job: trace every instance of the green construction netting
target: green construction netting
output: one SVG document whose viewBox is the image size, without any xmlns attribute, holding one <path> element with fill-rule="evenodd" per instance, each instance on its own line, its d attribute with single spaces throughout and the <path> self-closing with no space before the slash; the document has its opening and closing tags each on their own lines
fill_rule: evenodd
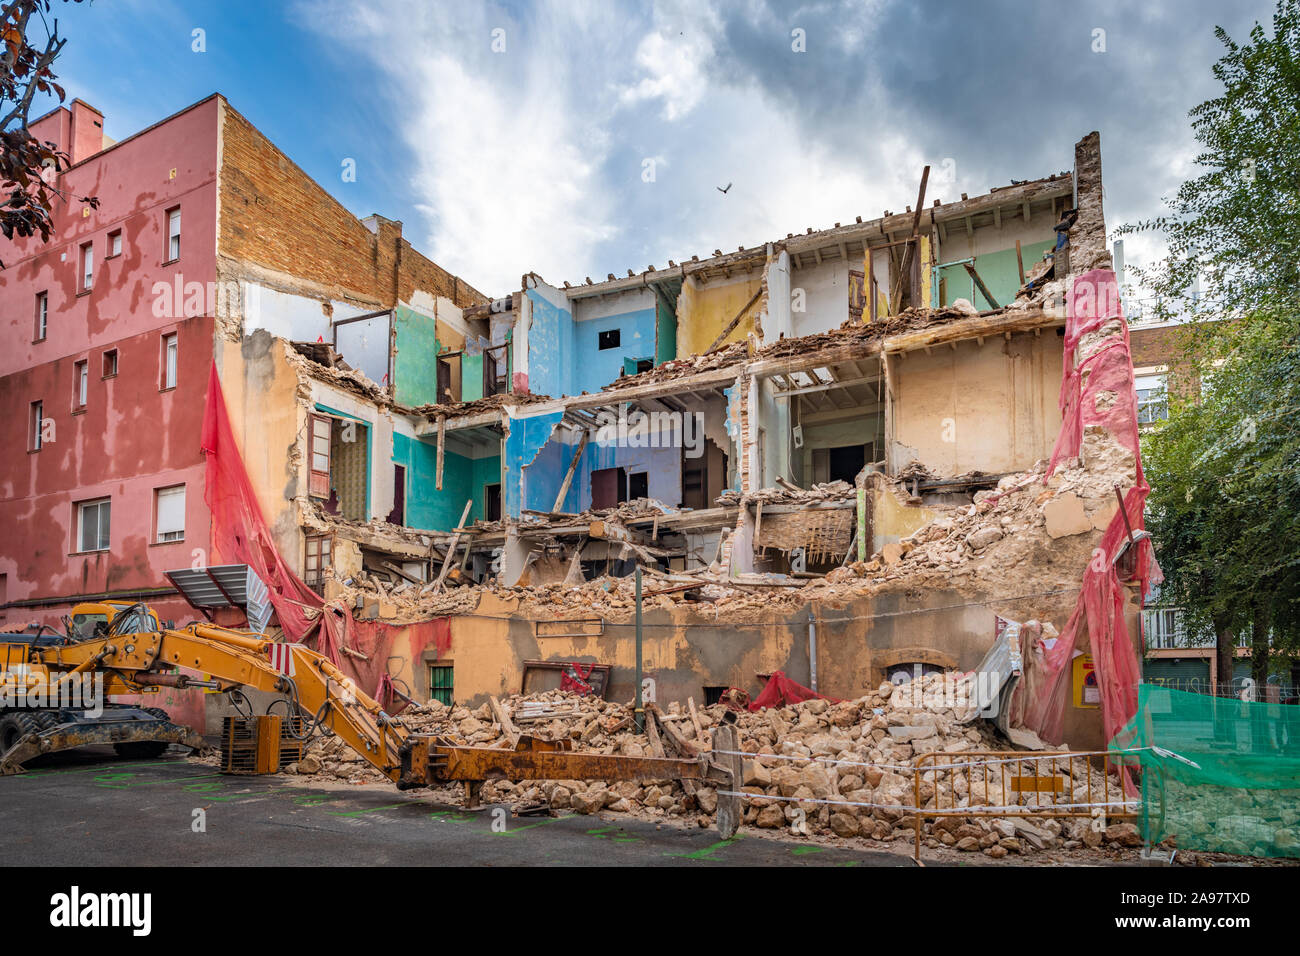
<svg viewBox="0 0 1300 956">
<path fill-rule="evenodd" d="M 1153 846 L 1169 838 L 1179 848 L 1264 857 L 1300 857 L 1300 706 L 1216 697 L 1145 684 L 1140 687 L 1137 715 L 1112 741 L 1112 749 L 1131 749 L 1141 768 L 1143 834 Z"/>
</svg>

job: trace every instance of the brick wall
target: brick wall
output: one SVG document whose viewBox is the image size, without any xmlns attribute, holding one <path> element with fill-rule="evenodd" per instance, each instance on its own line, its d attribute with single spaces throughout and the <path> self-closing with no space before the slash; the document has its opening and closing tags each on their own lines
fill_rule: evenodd
<svg viewBox="0 0 1300 956">
<path fill-rule="evenodd" d="M 219 254 L 307 280 L 337 297 L 391 307 L 401 300 L 409 302 L 416 290 L 447 298 L 464 307 L 489 301 L 483 294 L 417 252 L 401 235 L 401 223 L 379 218 L 377 233 L 370 230 L 284 154 L 239 113 L 228 105 L 224 108 Z"/>
</svg>

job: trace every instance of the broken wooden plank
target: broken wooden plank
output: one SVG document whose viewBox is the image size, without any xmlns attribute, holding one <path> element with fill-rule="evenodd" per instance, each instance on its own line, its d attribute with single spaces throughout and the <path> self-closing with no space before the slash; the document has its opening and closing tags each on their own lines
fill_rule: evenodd
<svg viewBox="0 0 1300 956">
<path fill-rule="evenodd" d="M 1021 242 L 1018 238 L 1016 241 L 1016 253 L 1020 284 L 1022 288 L 1025 284 L 1026 279 L 1022 254 Z"/>
<path fill-rule="evenodd" d="M 454 556 L 460 540 L 461 535 L 458 531 L 453 537 L 448 547 L 440 573 L 434 585 L 434 593 L 439 592 L 452 565 Z M 472 498 L 467 501 L 461 518 L 457 527 L 463 526 L 468 517 L 473 504 Z"/>
<path fill-rule="evenodd" d="M 438 426 L 437 439 L 437 450 L 435 484 L 436 490 L 441 491 L 443 483 L 446 431 L 446 415 L 439 415 L 437 421 Z M 464 524 L 464 518 L 461 523 Z"/>
<path fill-rule="evenodd" d="M 590 437 L 590 432 L 584 429 L 583 433 L 568 467 L 558 493 L 552 511 L 559 512 L 571 485 L 577 467 Z"/>
<path fill-rule="evenodd" d="M 705 351 L 706 355 L 718 349 L 725 340 L 740 323 L 747 312 L 758 300 L 762 292 L 762 285 L 730 322 L 726 325 L 713 342 Z"/>
<path fill-rule="evenodd" d="M 501 703 L 495 696 L 489 696 L 489 705 L 509 744 L 509 749 L 514 749 L 517 744 L 520 735 Z"/>
<path fill-rule="evenodd" d="M 1003 308 L 993 296 L 976 270 L 973 264 L 969 262 L 964 262 L 963 266 L 970 276 L 981 293 L 994 310 Z"/>
</svg>

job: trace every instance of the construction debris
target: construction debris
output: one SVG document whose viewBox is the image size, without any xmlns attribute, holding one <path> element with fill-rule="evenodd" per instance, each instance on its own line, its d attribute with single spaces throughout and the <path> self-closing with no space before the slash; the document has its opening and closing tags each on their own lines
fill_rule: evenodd
<svg viewBox="0 0 1300 956">
<path fill-rule="evenodd" d="M 982 719 L 971 723 L 973 674 L 931 674 L 899 687 L 887 682 L 857 700 L 834 702 L 820 697 L 784 707 L 735 714 L 741 749 L 746 826 L 829 839 L 913 840 L 915 834 L 913 758 L 922 755 L 1015 749 Z M 726 705 L 647 707 L 647 733 L 635 733 L 631 704 L 552 691 L 469 707 L 429 702 L 397 718 L 413 733 L 436 735 L 457 746 L 510 747 L 521 732 L 546 740 L 569 740 L 575 750 L 597 754 L 693 756 L 712 751 L 712 730 L 725 718 Z M 487 781 L 482 790 L 483 802 L 508 804 L 523 814 L 541 806 L 584 814 L 606 811 L 709 828 L 718 803 L 715 789 L 665 780 L 631 781 Z M 981 851 L 992 857 L 1103 844 L 1132 846 L 1136 828 L 1121 822 L 1104 831 L 1090 828 L 1087 818 L 1064 824 L 1050 817 L 1028 821 L 1008 816 L 949 816 L 922 820 L 926 845 Z M 316 740 L 286 772 L 358 783 L 379 783 L 387 781 L 335 736 Z M 938 777 L 932 770 L 921 783 L 922 806 L 953 805 L 973 806 L 997 806 L 1003 795 L 977 779 L 967 787 L 962 774 Z M 1071 772 L 1027 752 L 1021 773 L 1061 776 L 1064 792 L 1103 793 L 1107 784 L 1101 771 Z M 435 798 L 460 803 L 462 788 L 448 788 Z M 1038 798 L 1031 792 L 1017 797 L 1026 808 Z"/>
</svg>

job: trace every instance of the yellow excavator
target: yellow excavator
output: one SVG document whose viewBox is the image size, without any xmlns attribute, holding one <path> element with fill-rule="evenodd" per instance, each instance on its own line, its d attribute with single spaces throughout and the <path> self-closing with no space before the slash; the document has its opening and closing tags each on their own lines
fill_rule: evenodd
<svg viewBox="0 0 1300 956">
<path fill-rule="evenodd" d="M 66 634 L 0 634 L 0 772 L 15 773 L 37 755 L 94 744 L 111 744 L 127 757 L 159 756 L 172 743 L 202 749 L 206 741 L 190 729 L 172 723 L 165 711 L 106 701 L 111 695 L 152 693 L 163 687 L 198 687 L 239 696 L 248 688 L 277 696 L 268 709 L 284 708 L 269 748 L 279 745 L 282 733 L 301 743 L 316 733 L 335 734 L 401 789 L 464 782 L 467 805 L 477 805 L 479 790 L 485 780 L 598 779 L 602 780 L 677 779 L 690 792 L 700 785 L 718 788 L 718 829 L 729 837 L 739 822 L 740 759 L 737 734 L 729 721 L 714 729 L 712 753 L 701 753 L 684 741 L 675 742 L 676 757 L 575 753 L 569 741 L 545 741 L 518 733 L 502 715 L 510 748 L 457 745 L 436 735 L 415 734 L 363 692 L 326 657 L 299 643 L 277 643 L 261 633 L 200 623 L 171 628 L 145 603 L 78 604 L 70 617 Z"/>
<path fill-rule="evenodd" d="M 259 633 L 195 622 L 179 629 L 165 626 L 148 605 L 111 602 L 75 606 L 65 634 L 2 634 L 0 642 L 0 768 L 11 773 L 36 755 L 94 744 L 112 744 L 123 756 L 141 758 L 160 755 L 172 742 L 203 749 L 205 741 L 190 729 L 172 723 L 164 710 L 107 701 L 113 695 L 155 693 L 160 688 L 200 687 L 221 692 L 263 691 L 282 696 L 295 726 L 308 722 L 302 736 L 321 726 L 338 735 L 392 778 L 398 753 L 409 734 L 323 656 L 300 644 L 282 644 L 273 664 L 270 648 L 276 643 Z M 181 668 L 211 676 L 201 679 L 188 676 Z"/>
</svg>

